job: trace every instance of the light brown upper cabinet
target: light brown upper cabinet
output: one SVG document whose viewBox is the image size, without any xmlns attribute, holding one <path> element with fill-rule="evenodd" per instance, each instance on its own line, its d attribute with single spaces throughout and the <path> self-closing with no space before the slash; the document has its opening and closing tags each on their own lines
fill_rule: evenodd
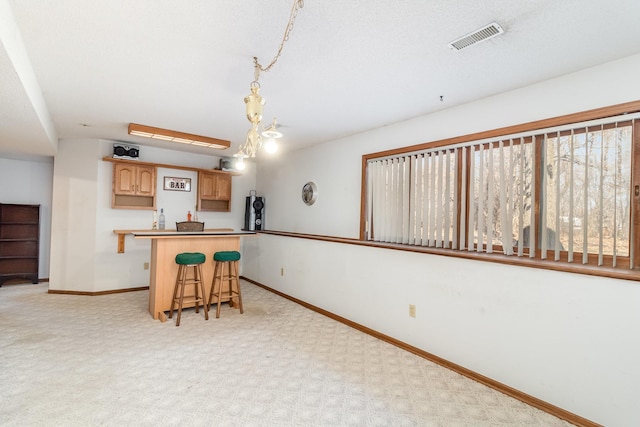
<svg viewBox="0 0 640 427">
<path fill-rule="evenodd" d="M 230 211 L 231 189 L 231 175 L 223 172 L 210 172 L 198 171 L 198 188 L 197 211 Z"/>
<path fill-rule="evenodd" d="M 119 163 L 115 162 L 113 166 L 113 185 L 112 208 L 133 209 L 146 209 L 151 210 L 155 209 L 156 203 L 156 166 L 138 165 L 127 163 Z"/>
</svg>

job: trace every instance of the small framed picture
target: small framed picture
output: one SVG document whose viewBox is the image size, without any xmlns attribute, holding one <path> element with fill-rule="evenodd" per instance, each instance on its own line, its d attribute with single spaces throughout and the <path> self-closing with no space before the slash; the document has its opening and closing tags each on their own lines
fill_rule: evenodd
<svg viewBox="0 0 640 427">
<path fill-rule="evenodd" d="M 184 191 L 191 192 L 191 178 L 166 177 L 165 175 L 164 180 L 164 190 L 177 191 Z"/>
</svg>

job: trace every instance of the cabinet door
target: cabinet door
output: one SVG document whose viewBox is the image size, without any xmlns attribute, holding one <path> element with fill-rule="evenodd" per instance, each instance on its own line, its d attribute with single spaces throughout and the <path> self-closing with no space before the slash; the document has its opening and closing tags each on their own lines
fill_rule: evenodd
<svg viewBox="0 0 640 427">
<path fill-rule="evenodd" d="M 227 175 L 217 174 L 216 181 L 216 200 L 231 200 L 231 176 Z"/>
<path fill-rule="evenodd" d="M 156 166 L 134 164 L 130 162 L 115 162 L 113 169 L 113 181 L 112 200 L 111 207 L 118 209 L 143 209 L 150 210 L 155 209 L 156 199 L 155 200 L 156 186 Z"/>
<path fill-rule="evenodd" d="M 199 197 L 204 200 L 216 200 L 216 175 L 211 173 L 199 172 L 198 185 Z"/>
<path fill-rule="evenodd" d="M 224 173 L 210 173 L 200 171 L 198 174 L 198 187 L 197 210 L 202 211 L 209 211 L 230 212 L 231 188 L 231 175 Z"/>
<path fill-rule="evenodd" d="M 198 180 L 200 198 L 204 200 L 230 200 L 231 196 L 231 176 L 226 174 L 200 172 Z"/>
<path fill-rule="evenodd" d="M 136 181 L 137 185 L 135 194 L 149 196 L 153 196 L 155 193 L 155 167 L 149 166 L 137 166 L 137 177 Z"/>
<path fill-rule="evenodd" d="M 136 166 L 125 164 L 114 163 L 114 183 L 113 190 L 115 194 L 120 194 L 131 195 L 135 194 L 136 176 Z"/>
</svg>

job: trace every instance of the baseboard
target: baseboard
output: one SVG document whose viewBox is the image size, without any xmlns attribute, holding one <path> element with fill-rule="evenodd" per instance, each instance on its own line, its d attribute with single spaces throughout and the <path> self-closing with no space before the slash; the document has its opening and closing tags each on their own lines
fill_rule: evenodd
<svg viewBox="0 0 640 427">
<path fill-rule="evenodd" d="M 90 296 L 96 296 L 112 294 L 130 292 L 146 290 L 149 290 L 149 286 L 144 286 L 142 287 L 128 288 L 122 289 L 110 290 L 94 292 L 76 291 L 60 290 L 53 290 L 49 289 L 47 293 L 51 294 L 79 295 Z"/>
<path fill-rule="evenodd" d="M 599 424 L 556 406 L 523 392 L 506 385 L 435 355 L 347 319 L 298 299 L 290 296 L 244 276 L 239 277 L 244 280 L 307 308 L 351 327 L 430 361 L 500 392 L 568 422 L 581 427 L 604 427 Z"/>
</svg>

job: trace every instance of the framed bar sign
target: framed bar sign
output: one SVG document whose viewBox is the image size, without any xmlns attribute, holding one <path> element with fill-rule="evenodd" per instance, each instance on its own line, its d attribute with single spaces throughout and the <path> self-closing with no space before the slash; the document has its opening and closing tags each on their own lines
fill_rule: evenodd
<svg viewBox="0 0 640 427">
<path fill-rule="evenodd" d="M 179 191 L 186 191 L 191 192 L 191 178 L 186 178 L 170 177 L 164 176 L 164 190 Z"/>
</svg>

